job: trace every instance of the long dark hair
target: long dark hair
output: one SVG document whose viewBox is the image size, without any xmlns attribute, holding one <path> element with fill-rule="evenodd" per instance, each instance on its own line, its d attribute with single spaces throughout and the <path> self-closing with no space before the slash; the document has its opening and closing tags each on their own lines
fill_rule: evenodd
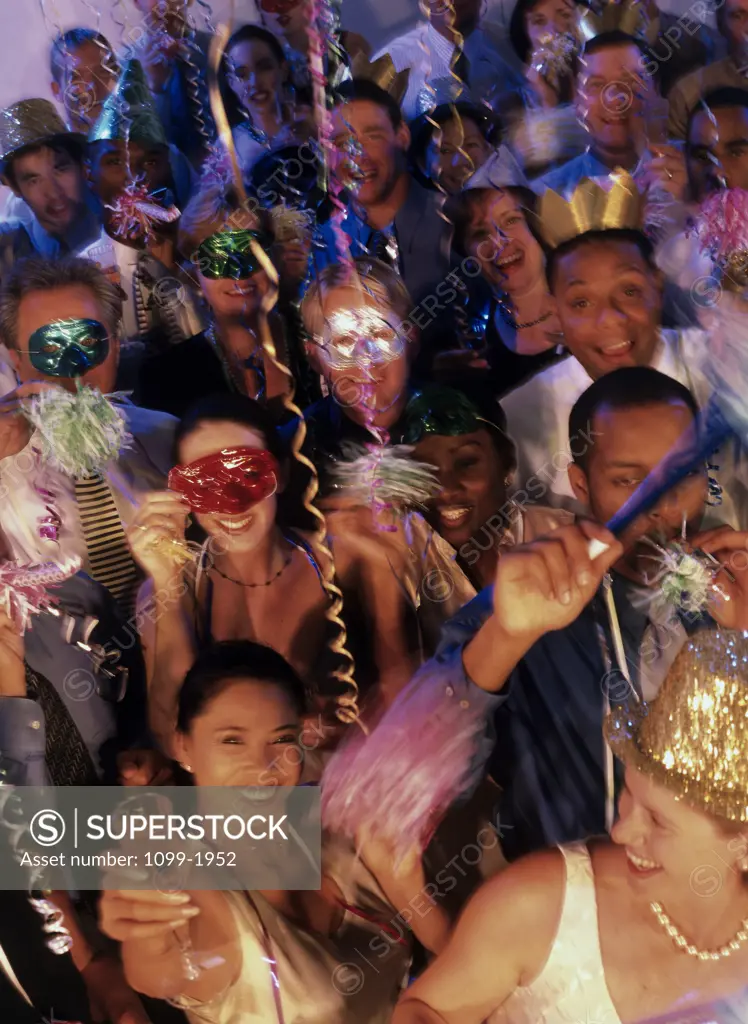
<svg viewBox="0 0 748 1024">
<path fill-rule="evenodd" d="M 244 25 L 235 31 L 230 38 L 226 46 L 218 76 L 219 86 L 229 124 L 233 127 L 247 120 L 247 115 L 238 99 L 228 83 L 228 78 L 230 71 L 230 53 L 232 48 L 243 42 L 258 41 L 266 44 L 280 65 L 284 63 L 286 58 L 281 44 L 274 34 L 259 26 L 253 25 Z"/>
</svg>

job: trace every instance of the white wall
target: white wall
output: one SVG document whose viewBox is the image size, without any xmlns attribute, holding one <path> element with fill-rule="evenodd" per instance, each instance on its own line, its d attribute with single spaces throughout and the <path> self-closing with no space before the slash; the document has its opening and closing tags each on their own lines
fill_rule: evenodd
<svg viewBox="0 0 748 1024">
<path fill-rule="evenodd" d="M 50 97 L 48 63 L 49 42 L 58 32 L 76 26 L 98 28 L 117 48 L 123 37 L 123 29 L 117 26 L 117 21 L 132 29 L 141 18 L 131 0 L 0 0 L 0 108 L 23 98 L 36 97 Z M 415 20 L 418 15 L 418 0 L 343 0 L 343 22 L 345 27 L 364 34 L 375 47 Z M 235 0 L 235 23 L 258 20 L 253 0 Z M 213 19 L 215 23 L 229 16 L 232 6 L 231 0 L 212 0 Z M 199 19 L 199 3 L 194 6 Z"/>
</svg>

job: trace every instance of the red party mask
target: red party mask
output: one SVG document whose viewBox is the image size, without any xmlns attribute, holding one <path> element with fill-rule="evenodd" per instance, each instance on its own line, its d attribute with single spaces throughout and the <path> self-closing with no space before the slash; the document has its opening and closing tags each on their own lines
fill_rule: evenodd
<svg viewBox="0 0 748 1024">
<path fill-rule="evenodd" d="M 242 447 L 223 450 L 200 459 L 186 466 L 176 466 L 169 472 L 168 487 L 184 496 L 193 510 L 202 513 L 213 513 L 232 515 L 244 513 L 274 493 L 277 487 L 278 463 L 271 453 L 265 450 L 248 447 Z"/>
</svg>

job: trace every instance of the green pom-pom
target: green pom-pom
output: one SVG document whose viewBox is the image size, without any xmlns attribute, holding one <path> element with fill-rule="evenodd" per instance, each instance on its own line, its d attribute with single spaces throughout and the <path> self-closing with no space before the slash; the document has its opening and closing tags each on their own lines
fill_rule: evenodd
<svg viewBox="0 0 748 1024">
<path fill-rule="evenodd" d="M 331 471 L 332 482 L 339 493 L 363 505 L 372 506 L 376 504 L 392 506 L 396 509 L 423 508 L 440 489 L 440 484 L 434 468 L 411 458 L 412 446 L 396 445 L 366 451 L 354 446 L 345 446 L 343 452 L 346 460 L 336 462 Z"/>
<path fill-rule="evenodd" d="M 674 544 L 663 552 L 660 564 L 659 584 L 662 596 L 669 605 L 690 614 L 701 614 L 708 606 L 710 596 L 713 592 L 716 571 L 715 561 L 702 552 L 686 550 L 678 544 Z"/>
<path fill-rule="evenodd" d="M 117 457 L 122 449 L 129 446 L 131 440 L 124 415 L 100 391 L 84 385 L 75 395 L 57 387 L 46 389 L 33 397 L 25 404 L 25 413 L 41 439 L 43 445 L 42 456 L 50 466 L 68 476 L 75 478 L 87 478 L 101 473 L 112 459 Z"/>
</svg>

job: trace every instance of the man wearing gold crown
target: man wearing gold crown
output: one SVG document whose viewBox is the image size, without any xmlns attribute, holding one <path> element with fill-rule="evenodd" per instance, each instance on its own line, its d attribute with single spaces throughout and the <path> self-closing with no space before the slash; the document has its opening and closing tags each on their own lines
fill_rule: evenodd
<svg viewBox="0 0 748 1024">
<path fill-rule="evenodd" d="M 743 667 L 748 651 L 745 635 L 720 631 L 705 632 L 690 642 L 672 667 L 659 698 L 631 713 L 615 711 L 606 720 L 607 743 L 625 767 L 625 784 L 610 841 L 594 840 L 544 851 L 525 858 L 485 884 L 466 909 L 446 949 L 404 995 L 392 1024 L 501 1024 L 645 1021 L 655 1024 L 738 1024 L 748 1019 L 748 737 L 748 688 Z"/>
<path fill-rule="evenodd" d="M 708 336 L 698 328 L 679 331 L 662 329 L 663 277 L 654 264 L 651 245 L 641 231 L 642 198 L 629 174 L 616 174 L 603 186 L 588 180 L 581 182 L 568 202 L 549 190 L 542 196 L 539 209 L 539 231 L 549 253 L 547 269 L 549 286 L 556 303 L 565 345 L 573 356 L 537 375 L 502 400 L 509 426 L 518 447 L 518 484 L 521 498 L 580 511 L 565 471 L 574 455 L 569 449 L 567 428 L 571 408 L 590 383 L 623 366 L 650 366 L 689 386 L 703 405 L 710 393 L 701 371 L 708 356 Z M 738 452 L 728 447 L 715 456 L 723 498 L 717 518 L 739 528 L 746 522 L 748 492 Z"/>
<path fill-rule="evenodd" d="M 354 73 L 361 76 L 343 84 L 338 91 L 340 98 L 333 115 L 335 154 L 333 172 L 349 193 L 349 209 L 341 226 L 350 239 L 350 249 L 352 257 L 367 256 L 381 259 L 400 273 L 416 305 L 449 273 L 449 224 L 442 216 L 440 195 L 417 184 L 407 169 L 406 156 L 410 142 L 410 132 L 404 121 L 398 104 L 408 80 L 408 73 L 396 74 L 388 57 L 374 64 L 363 67 L 358 61 Z M 337 261 L 339 256 L 333 224 L 329 222 L 321 230 L 322 249 L 314 253 L 315 270 Z"/>
</svg>

